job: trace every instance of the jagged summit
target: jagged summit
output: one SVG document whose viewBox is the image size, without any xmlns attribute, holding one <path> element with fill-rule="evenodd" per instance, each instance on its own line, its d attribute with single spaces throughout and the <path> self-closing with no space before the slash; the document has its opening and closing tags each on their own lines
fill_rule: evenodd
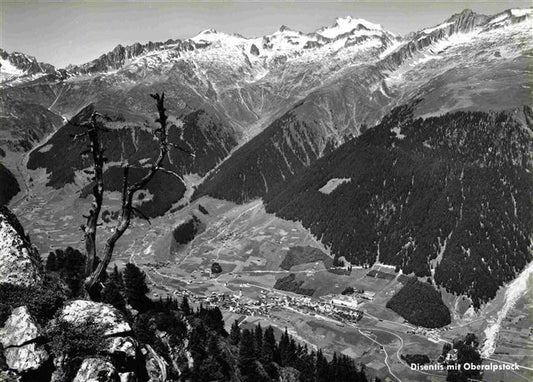
<svg viewBox="0 0 533 382">
<path fill-rule="evenodd" d="M 470 9 L 466 9 L 451 16 L 438 25 L 410 33 L 401 38 L 386 30 L 381 25 L 359 18 L 355 18 L 351 16 L 337 17 L 334 24 L 320 28 L 314 32 L 306 34 L 283 25 L 273 34 L 255 38 L 221 32 L 213 28 L 205 29 L 190 39 L 170 39 L 164 42 L 137 43 L 127 46 L 119 44 L 111 51 L 102 55 L 93 61 L 80 65 L 68 65 L 65 73 L 51 65 L 39 62 L 34 57 L 16 52 L 10 54 L 0 48 L 0 82 L 10 81 L 14 78 L 38 74 L 50 74 L 71 75 L 104 72 L 121 68 L 129 60 L 159 50 L 170 50 L 178 53 L 172 55 L 181 56 L 181 52 L 194 50 L 199 47 L 204 48 L 216 42 L 237 47 L 249 52 L 252 44 L 261 47 L 277 50 L 276 46 L 270 42 L 272 36 L 282 35 L 289 39 L 298 36 L 299 40 L 288 40 L 289 49 L 284 42 L 279 48 L 283 51 L 300 51 L 306 49 L 323 47 L 328 41 L 333 42 L 343 38 L 352 38 L 344 46 L 348 46 L 366 41 L 368 44 L 369 38 L 395 40 L 407 43 L 410 39 L 442 30 L 448 35 L 459 33 L 468 33 L 479 27 L 486 29 L 492 29 L 523 21 L 531 17 L 532 8 L 512 8 L 491 16 L 476 13 Z M 391 46 L 383 46 L 384 50 Z M 260 41 L 266 41 L 265 45 Z"/>
<path fill-rule="evenodd" d="M 281 26 L 278 30 L 279 32 L 290 31 L 294 31 L 294 30 L 285 25 L 281 25 Z"/>
<path fill-rule="evenodd" d="M 373 23 L 363 19 L 357 19 L 350 16 L 344 17 L 338 17 L 334 25 L 326 27 L 321 28 L 315 32 L 322 36 L 330 39 L 334 39 L 342 35 L 355 31 L 384 31 L 381 25 Z"/>
<path fill-rule="evenodd" d="M 469 31 L 476 27 L 486 23 L 489 17 L 485 15 L 476 13 L 470 9 L 464 9 L 461 13 L 455 14 L 450 17 L 446 22 L 451 22 L 455 24 L 462 31 Z"/>
<path fill-rule="evenodd" d="M 213 34 L 217 34 L 218 32 L 217 30 L 213 28 L 208 28 L 210 29 L 206 29 L 197 34 L 195 37 L 205 35 Z"/>
<path fill-rule="evenodd" d="M 39 63 L 35 57 L 19 52 L 12 52 L 10 53 L 0 48 L 0 83 L 11 78 L 28 75 L 42 75 L 57 72 L 53 65 L 40 62 Z"/>
</svg>

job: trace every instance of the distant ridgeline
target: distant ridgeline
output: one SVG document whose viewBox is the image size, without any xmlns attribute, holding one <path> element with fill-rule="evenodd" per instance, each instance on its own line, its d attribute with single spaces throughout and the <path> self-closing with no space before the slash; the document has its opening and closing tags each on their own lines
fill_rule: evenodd
<svg viewBox="0 0 533 382">
<path fill-rule="evenodd" d="M 414 104 L 395 108 L 376 126 L 359 137 L 344 144 L 269 193 L 264 197 L 267 211 L 287 219 L 300 221 L 338 256 L 343 256 L 354 264 L 371 264 L 378 260 L 419 276 L 434 276 L 435 282 L 451 292 L 470 295 L 476 307 L 494 297 L 499 286 L 515 277 L 532 258 L 528 249 L 533 228 L 533 176 L 530 156 L 533 148 L 531 107 L 507 112 L 457 112 L 422 120 L 413 118 Z M 334 178 L 347 179 L 327 195 L 318 190 Z"/>
</svg>

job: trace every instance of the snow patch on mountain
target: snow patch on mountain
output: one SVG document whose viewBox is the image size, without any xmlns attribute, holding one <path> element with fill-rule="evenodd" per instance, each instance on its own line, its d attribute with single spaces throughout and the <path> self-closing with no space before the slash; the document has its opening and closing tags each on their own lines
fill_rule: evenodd
<svg viewBox="0 0 533 382">
<path fill-rule="evenodd" d="M 197 43 L 207 42 L 208 43 L 214 43 L 218 42 L 225 45 L 237 45 L 241 43 L 247 39 L 240 36 L 219 32 L 213 29 L 210 29 L 203 31 L 191 39 L 193 41 Z"/>
<path fill-rule="evenodd" d="M 399 126 L 397 126 L 390 130 L 395 134 L 395 136 L 396 138 L 401 140 L 405 138 L 407 136 L 401 132 L 401 127 Z"/>
<path fill-rule="evenodd" d="M 358 34 L 365 34 L 365 32 L 376 31 L 383 31 L 383 29 L 380 25 L 369 22 L 363 19 L 354 19 L 350 16 L 342 18 L 337 18 L 336 23 L 332 26 L 320 29 L 317 33 L 322 36 L 331 39 L 333 39 L 341 35 L 357 30 Z"/>
<path fill-rule="evenodd" d="M 434 27 L 425 29 L 421 32 L 427 34 L 433 33 L 432 32 L 446 27 L 450 25 L 453 25 L 453 22 L 446 22 L 441 24 L 440 24 Z"/>
<path fill-rule="evenodd" d="M 327 195 L 331 194 L 334 190 L 342 184 L 346 183 L 351 182 L 351 178 L 332 178 L 323 186 L 318 190 L 320 192 Z"/>
<path fill-rule="evenodd" d="M 531 16 L 532 12 L 532 9 L 511 9 L 510 11 L 513 16 L 516 17 Z"/>
<path fill-rule="evenodd" d="M 18 68 L 14 65 L 8 60 L 1 58 L 0 59 L 0 74 L 3 75 L 11 75 L 15 76 L 24 74 L 24 71 Z"/>
<path fill-rule="evenodd" d="M 487 27 L 491 28 L 495 27 L 499 27 L 518 22 L 523 20 L 521 18 L 530 18 L 532 14 L 532 9 L 510 9 L 492 17 L 487 24 Z M 531 29 L 531 24 L 529 26 Z"/>
</svg>

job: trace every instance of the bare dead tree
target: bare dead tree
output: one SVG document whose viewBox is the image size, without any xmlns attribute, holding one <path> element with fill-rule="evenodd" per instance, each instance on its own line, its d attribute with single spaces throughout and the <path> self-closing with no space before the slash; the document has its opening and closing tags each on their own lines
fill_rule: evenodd
<svg viewBox="0 0 533 382">
<path fill-rule="evenodd" d="M 107 131 L 100 119 L 106 118 L 95 112 L 91 116 L 90 122 L 79 125 L 81 127 L 85 127 L 88 131 L 73 136 L 74 140 L 80 139 L 81 137 L 88 136 L 89 140 L 89 149 L 81 154 L 91 153 L 94 165 L 93 179 L 94 185 L 92 190 L 94 199 L 88 215 L 83 215 L 86 219 L 86 223 L 80 227 L 84 233 L 85 250 L 86 254 L 85 274 L 88 275 L 93 272 L 97 254 L 96 243 L 96 233 L 103 200 L 104 189 L 103 172 L 103 167 L 106 160 L 104 157 L 104 150 L 100 143 L 99 133 Z"/>
<path fill-rule="evenodd" d="M 123 185 L 122 189 L 121 210 L 117 223 L 113 230 L 112 235 L 108 238 L 102 251 L 100 260 L 95 270 L 95 265 L 97 253 L 96 244 L 96 231 L 103 201 L 104 188 L 103 167 L 105 160 L 100 142 L 99 131 L 105 131 L 105 126 L 97 119 L 99 115 L 94 113 L 91 118 L 91 122 L 82 126 L 87 126 L 87 132 L 79 135 L 87 135 L 90 141 L 89 150 L 92 154 L 94 164 L 93 191 L 94 199 L 89 213 L 86 217 L 87 221 L 83 227 L 87 260 L 85 269 L 86 277 L 84 284 L 86 292 L 90 297 L 96 285 L 100 282 L 111 260 L 117 242 L 129 227 L 133 216 L 137 215 L 148 220 L 146 216 L 133 205 L 135 193 L 147 186 L 159 170 L 166 171 L 163 167 L 163 163 L 169 152 L 169 147 L 175 147 L 186 153 L 193 155 L 192 151 L 168 142 L 166 110 L 164 106 L 164 93 L 149 95 L 157 102 L 158 117 L 155 121 L 160 126 L 153 131 L 159 142 L 159 153 L 157 159 L 151 164 L 146 175 L 133 184 L 129 184 L 129 165 L 124 165 Z"/>
</svg>

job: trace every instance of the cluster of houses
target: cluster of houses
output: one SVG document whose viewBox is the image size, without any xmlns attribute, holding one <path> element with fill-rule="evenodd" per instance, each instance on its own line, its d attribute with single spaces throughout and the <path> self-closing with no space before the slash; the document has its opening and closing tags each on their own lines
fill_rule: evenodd
<svg viewBox="0 0 533 382">
<path fill-rule="evenodd" d="M 234 293 L 220 293 L 212 292 L 211 295 L 198 295 L 186 290 L 173 292 L 176 296 L 180 295 L 188 297 L 190 302 L 194 304 L 202 304 L 205 306 L 218 306 L 221 310 L 229 311 L 248 316 L 269 316 L 273 311 L 287 308 L 295 310 L 305 314 L 314 315 L 321 315 L 345 322 L 351 323 L 356 322 L 362 318 L 363 313 L 356 309 L 358 305 L 357 300 L 355 296 L 347 296 L 337 295 L 327 298 L 315 299 L 308 296 L 294 295 L 290 295 L 274 291 L 262 290 L 256 298 L 247 297 L 242 295 L 241 291 Z"/>
<path fill-rule="evenodd" d="M 409 330 L 405 333 L 423 336 L 429 340 L 430 341 L 435 343 L 439 343 L 440 342 L 439 331 L 438 329 L 430 329 L 422 327 L 415 327 L 417 328 L 413 330 Z"/>
</svg>

